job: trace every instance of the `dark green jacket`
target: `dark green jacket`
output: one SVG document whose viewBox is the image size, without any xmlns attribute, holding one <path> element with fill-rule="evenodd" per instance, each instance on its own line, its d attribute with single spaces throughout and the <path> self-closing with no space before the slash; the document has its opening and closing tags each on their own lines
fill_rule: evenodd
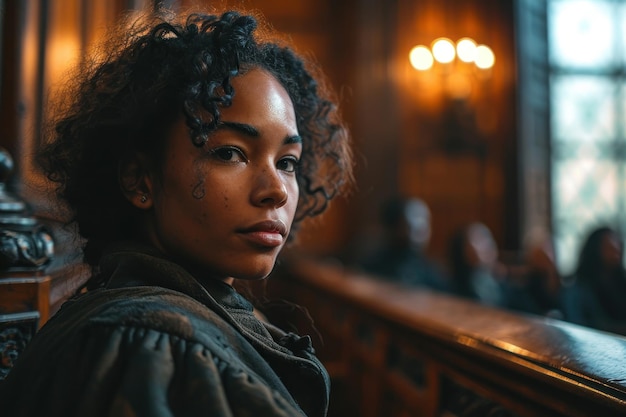
<svg viewBox="0 0 626 417">
<path fill-rule="evenodd" d="M 92 291 L 64 304 L 60 310 L 37 334 L 20 356 L 14 368 L 0 386 L 0 413 L 9 416 L 64 416 L 298 416 L 321 417 L 327 413 L 329 381 L 326 371 L 314 355 L 309 338 L 286 333 L 254 317 L 252 305 L 227 284 L 210 280 L 202 284 L 177 265 L 143 249 L 120 246 L 103 257 L 101 271 L 110 278 L 106 289 Z"/>
</svg>

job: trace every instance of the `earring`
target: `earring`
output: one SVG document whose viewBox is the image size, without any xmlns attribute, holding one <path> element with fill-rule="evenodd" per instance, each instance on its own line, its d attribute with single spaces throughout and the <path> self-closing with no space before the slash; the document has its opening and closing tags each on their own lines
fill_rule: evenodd
<svg viewBox="0 0 626 417">
<path fill-rule="evenodd" d="M 140 198 L 140 202 L 142 203 L 146 203 L 148 200 L 148 198 L 146 194 L 142 194 Z"/>
</svg>

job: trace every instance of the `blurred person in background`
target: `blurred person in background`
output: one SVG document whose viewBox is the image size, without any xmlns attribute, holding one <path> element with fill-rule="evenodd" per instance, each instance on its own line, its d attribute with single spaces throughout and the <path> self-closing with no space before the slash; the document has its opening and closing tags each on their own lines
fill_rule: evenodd
<svg viewBox="0 0 626 417">
<path fill-rule="evenodd" d="M 508 292 L 507 301 L 510 309 L 558 319 L 563 319 L 562 294 L 562 280 L 556 264 L 554 245 L 551 234 L 544 230 L 535 229 L 528 234 L 525 240 L 523 265 L 520 272 L 516 278 L 509 281 L 507 286 Z"/>
<path fill-rule="evenodd" d="M 474 222 L 459 228 L 450 238 L 448 246 L 449 290 L 452 294 L 477 301 L 487 305 L 502 307 L 506 305 L 504 285 L 505 269 L 498 259 L 499 253 L 495 240 L 489 228 L 481 222 Z"/>
<path fill-rule="evenodd" d="M 380 220 L 384 230 L 384 238 L 382 244 L 360 262 L 360 266 L 365 272 L 370 273 L 387 280 L 413 286 L 421 286 L 439 290 L 444 288 L 443 270 L 427 253 L 431 235 L 431 214 L 427 205 L 423 200 L 413 197 L 394 197 L 385 202 L 381 207 Z"/>
<path fill-rule="evenodd" d="M 568 321 L 601 330 L 626 335 L 626 276 L 623 261 L 624 244 L 622 235 L 615 229 L 609 226 L 601 226 L 590 232 L 584 241 L 580 253 L 575 271 L 568 279 L 569 285 L 565 288 L 564 297 L 564 318 Z"/>
</svg>

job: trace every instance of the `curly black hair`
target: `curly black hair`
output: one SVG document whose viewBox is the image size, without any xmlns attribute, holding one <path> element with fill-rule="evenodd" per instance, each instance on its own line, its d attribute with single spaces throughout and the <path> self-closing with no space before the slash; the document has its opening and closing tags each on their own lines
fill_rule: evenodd
<svg viewBox="0 0 626 417">
<path fill-rule="evenodd" d="M 330 200 L 352 181 L 352 161 L 348 131 L 340 116 L 335 98 L 316 65 L 300 56 L 265 25 L 260 17 L 229 11 L 220 15 L 195 13 L 180 17 L 162 12 L 127 20 L 117 28 L 117 36 L 112 37 L 98 59 L 82 66 L 70 85 L 69 98 L 53 123 L 53 130 L 44 140 L 37 159 L 46 176 L 56 184 L 57 195 L 72 211 L 71 223 L 77 225 L 80 236 L 84 239 L 83 252 L 85 263 L 96 266 L 105 246 L 114 241 L 130 238 L 138 211 L 122 194 L 119 182 L 119 170 L 125 159 L 138 153 L 147 154 L 157 162 L 162 161 L 166 132 L 183 113 L 194 145 L 202 147 L 220 122 L 220 109 L 229 106 L 235 93 L 231 79 L 253 68 L 261 68 L 272 74 L 284 87 L 292 100 L 303 145 L 303 153 L 297 172 L 300 194 L 294 227 L 307 217 L 316 216 L 325 210 Z"/>
</svg>

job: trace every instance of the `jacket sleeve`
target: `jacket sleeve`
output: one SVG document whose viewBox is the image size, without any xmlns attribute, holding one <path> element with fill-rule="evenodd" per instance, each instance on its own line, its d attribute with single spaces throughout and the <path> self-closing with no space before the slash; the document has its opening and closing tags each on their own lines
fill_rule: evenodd
<svg viewBox="0 0 626 417">
<path fill-rule="evenodd" d="M 76 416 L 124 416 L 143 417 L 198 416 L 232 417 L 257 415 L 268 416 L 303 416 L 302 412 L 296 409 L 277 392 L 271 389 L 257 376 L 237 365 L 236 361 L 229 363 L 215 355 L 207 346 L 154 330 L 133 327 L 94 328 L 96 334 L 89 337 L 88 342 L 81 354 L 81 360 L 91 374 L 81 379 L 86 382 L 82 395 L 78 396 Z"/>
</svg>

